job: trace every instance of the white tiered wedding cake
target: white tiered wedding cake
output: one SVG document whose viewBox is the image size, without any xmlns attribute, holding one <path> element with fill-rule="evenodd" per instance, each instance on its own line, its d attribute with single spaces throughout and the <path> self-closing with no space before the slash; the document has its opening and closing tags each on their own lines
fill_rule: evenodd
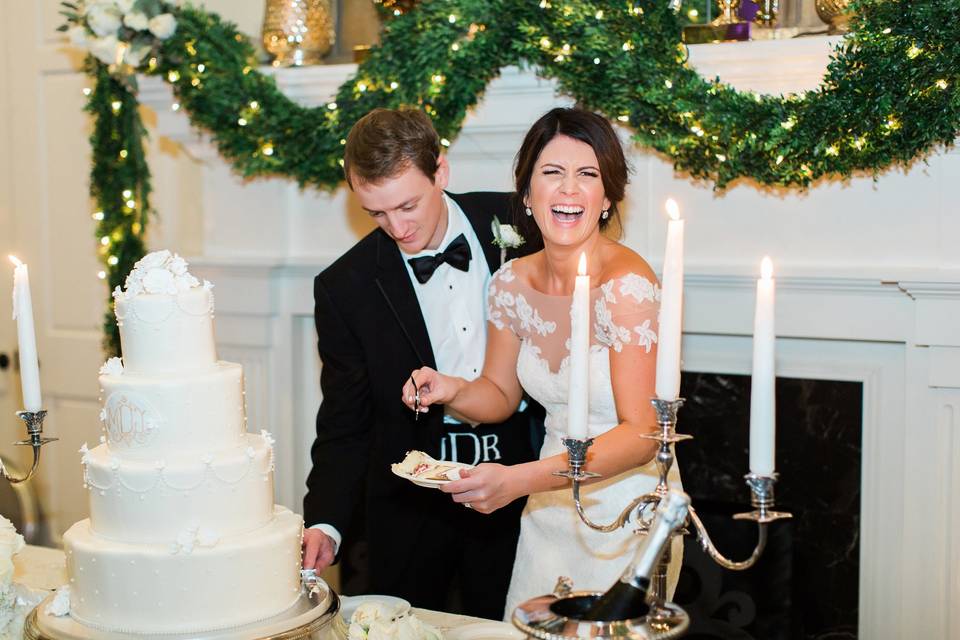
<svg viewBox="0 0 960 640">
<path fill-rule="evenodd" d="M 302 517 L 273 504 L 273 441 L 268 432 L 246 433 L 242 365 L 217 360 L 214 346 L 212 286 L 191 276 L 183 259 L 162 250 L 145 256 L 114 295 L 124 359 L 111 358 L 101 370 L 103 437 L 99 446 L 81 449 L 85 483 L 89 490 L 90 518 L 76 523 L 63 535 L 70 585 L 70 616 L 91 627 L 130 633 L 183 633 L 215 630 L 246 624 L 279 614 L 296 602 L 300 592 Z"/>
</svg>

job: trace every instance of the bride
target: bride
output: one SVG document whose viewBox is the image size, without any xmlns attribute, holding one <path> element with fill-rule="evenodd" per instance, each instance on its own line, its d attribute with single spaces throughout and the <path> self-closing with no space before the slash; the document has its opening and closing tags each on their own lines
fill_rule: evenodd
<svg viewBox="0 0 960 640">
<path fill-rule="evenodd" d="M 474 423 L 497 423 L 513 413 L 525 392 L 546 407 L 546 438 L 537 461 L 516 465 L 482 464 L 442 488 L 458 503 L 486 514 L 528 495 L 505 612 L 507 620 L 522 601 L 551 591 L 559 575 L 571 576 L 577 589 L 604 590 L 615 581 L 627 564 L 636 540 L 630 525 L 611 533 L 596 532 L 581 522 L 575 510 L 569 481 L 553 474 L 567 468 L 567 455 L 561 439 L 566 433 L 571 299 L 580 255 L 586 254 L 591 284 L 592 327 L 589 366 L 589 436 L 594 438 L 586 468 L 603 476 L 580 492 L 584 508 L 592 521 L 605 524 L 613 520 L 632 498 L 655 489 L 658 475 L 653 460 L 657 445 L 637 436 L 657 428 L 650 398 L 654 396 L 657 317 L 660 293 L 654 272 L 641 256 L 603 234 L 624 196 L 628 170 L 621 145 L 607 119 L 578 108 L 555 108 L 540 118 L 528 132 L 516 159 L 515 182 L 521 231 L 527 241 L 543 250 L 504 264 L 492 278 L 488 294 L 488 340 L 483 373 L 473 381 L 446 375 L 425 367 L 415 371 L 402 390 L 403 402 L 415 409 L 415 381 L 419 387 L 421 412 L 436 403 Z M 670 591 L 676 583 L 681 549 L 676 538 L 669 577 Z M 679 487 L 679 476 L 670 481 Z"/>
</svg>

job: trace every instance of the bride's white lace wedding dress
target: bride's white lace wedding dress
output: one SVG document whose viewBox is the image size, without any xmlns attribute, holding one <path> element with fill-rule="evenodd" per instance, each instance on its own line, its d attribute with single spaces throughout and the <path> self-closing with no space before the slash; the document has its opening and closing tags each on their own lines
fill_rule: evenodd
<svg viewBox="0 0 960 640">
<path fill-rule="evenodd" d="M 632 523 L 612 533 L 602 533 L 585 526 L 577 515 L 569 486 L 562 489 L 530 495 L 523 513 L 517 553 L 504 616 L 509 620 L 515 607 L 527 599 L 551 592 L 559 575 L 571 577 L 577 590 L 605 590 L 619 577 L 631 556 L 636 543 Z M 560 439 L 566 434 L 571 296 L 551 296 L 533 289 L 512 272 L 512 260 L 501 267 L 491 280 L 488 299 L 488 318 L 497 331 L 511 331 L 522 340 L 517 365 L 518 377 L 525 391 L 546 408 L 546 437 L 539 456 L 543 458 L 566 452 Z M 590 363 L 590 398 L 589 435 L 594 438 L 618 424 L 610 371 L 610 359 L 649 353 L 655 341 L 660 292 L 658 286 L 642 276 L 631 273 L 602 284 L 591 291 L 592 323 Z M 583 487 L 580 495 L 587 514 L 595 523 L 610 523 L 632 499 L 655 488 L 658 477 L 654 462 Z M 671 593 L 679 572 L 682 544 L 679 537 L 674 542 L 669 581 Z M 674 465 L 670 485 L 680 488 L 679 474 Z"/>
</svg>

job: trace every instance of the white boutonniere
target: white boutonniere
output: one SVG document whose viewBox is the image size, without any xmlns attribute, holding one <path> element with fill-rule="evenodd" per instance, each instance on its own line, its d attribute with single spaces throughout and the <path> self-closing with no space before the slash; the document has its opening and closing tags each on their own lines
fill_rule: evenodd
<svg viewBox="0 0 960 640">
<path fill-rule="evenodd" d="M 517 248 L 525 243 L 525 239 L 520 235 L 515 226 L 501 223 L 495 216 L 492 225 L 494 238 L 493 243 L 502 249 Z"/>
<path fill-rule="evenodd" d="M 525 240 L 513 225 L 504 224 L 500 223 L 499 219 L 495 217 L 492 222 L 492 227 L 494 238 L 493 243 L 500 248 L 500 265 L 504 264 L 506 260 L 506 252 L 508 248 L 514 249 L 524 244 Z"/>
</svg>

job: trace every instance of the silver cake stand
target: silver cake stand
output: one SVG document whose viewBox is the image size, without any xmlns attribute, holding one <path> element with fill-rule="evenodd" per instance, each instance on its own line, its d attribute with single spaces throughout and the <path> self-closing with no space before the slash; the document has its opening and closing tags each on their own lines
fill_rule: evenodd
<svg viewBox="0 0 960 640">
<path fill-rule="evenodd" d="M 46 613 L 46 606 L 56 594 L 51 594 L 27 616 L 24 627 L 24 640 L 341 640 L 347 638 L 348 629 L 340 614 L 340 599 L 331 589 L 319 589 L 310 594 L 305 589 L 296 603 L 281 614 L 256 623 L 211 632 L 180 634 L 132 634 L 102 631 L 83 625 L 69 616 L 57 617 Z"/>
</svg>

